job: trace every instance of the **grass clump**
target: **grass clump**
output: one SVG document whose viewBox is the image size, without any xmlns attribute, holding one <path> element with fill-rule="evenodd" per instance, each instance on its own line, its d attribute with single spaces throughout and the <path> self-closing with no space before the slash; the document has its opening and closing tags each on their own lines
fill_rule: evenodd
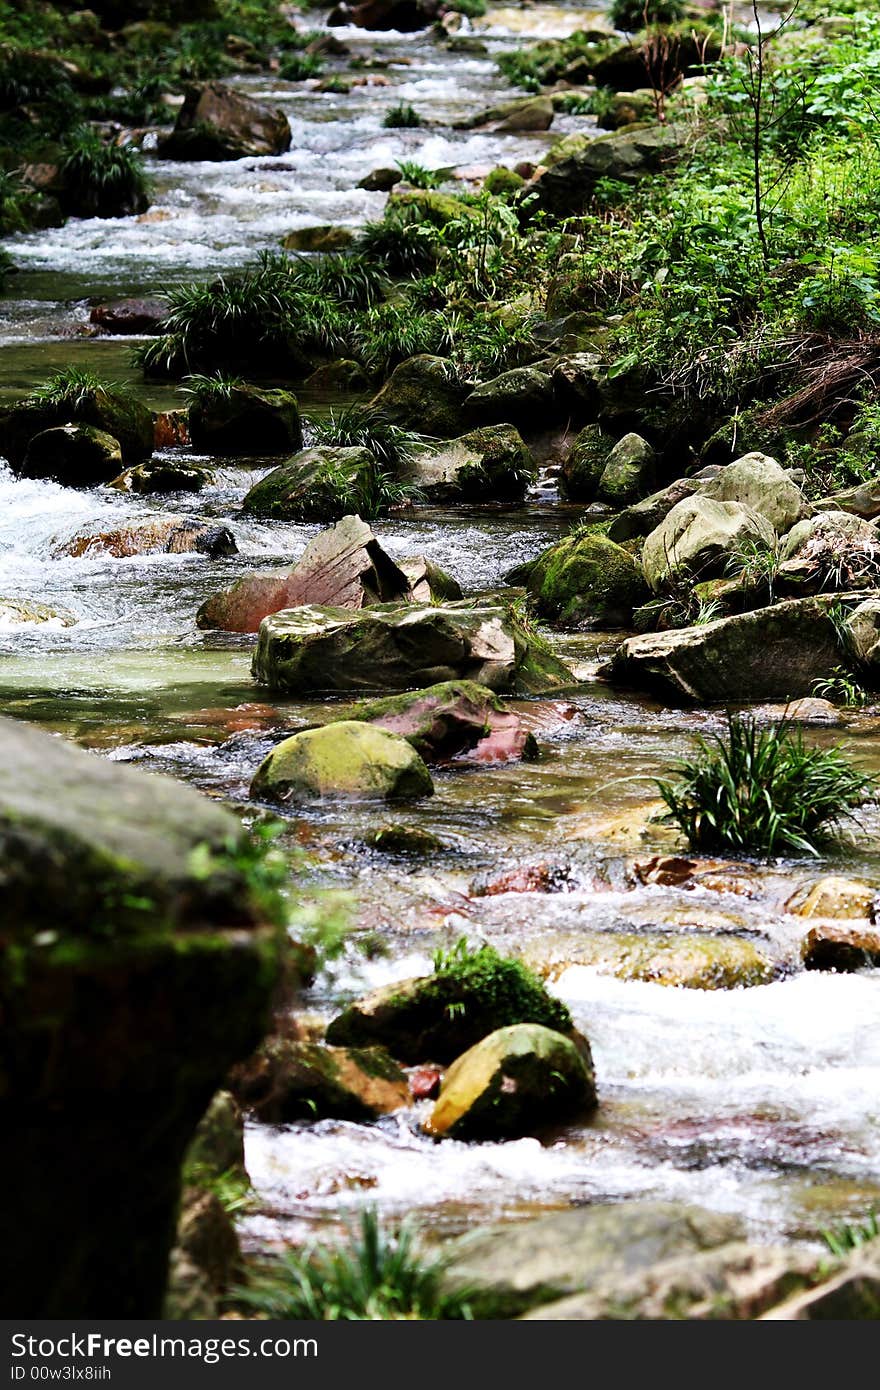
<svg viewBox="0 0 880 1390">
<path fill-rule="evenodd" d="M 437 949 L 433 957 L 434 974 L 433 981 L 437 992 L 452 999 L 446 1006 L 450 1018 L 476 1011 L 486 1034 L 498 1028 L 517 1023 L 535 1023 L 563 1032 L 570 1031 L 573 1026 L 571 1016 L 566 1006 L 549 995 L 540 980 L 522 962 L 504 957 L 488 943 L 472 948 L 465 937 L 461 937 L 450 949 Z"/>
<path fill-rule="evenodd" d="M 34 389 L 27 399 L 28 403 L 41 405 L 59 411 L 68 411 L 72 418 L 77 412 L 110 392 L 118 389 L 115 383 L 103 382 L 89 370 L 75 367 L 67 367 L 55 373 L 41 386 Z"/>
<path fill-rule="evenodd" d="M 412 461 L 416 436 L 390 422 L 380 410 L 361 404 L 354 404 L 336 412 L 331 411 L 327 419 L 312 422 L 317 444 L 338 447 L 361 447 L 368 450 L 381 468 L 391 474 L 403 472 Z"/>
<path fill-rule="evenodd" d="M 149 186 L 140 154 L 133 147 L 108 144 L 89 126 L 81 126 L 74 131 L 67 143 L 67 151 L 59 171 L 64 190 L 63 201 L 66 210 L 74 216 L 108 218 L 123 216 L 144 211 L 149 203 L 148 191 Z"/>
<path fill-rule="evenodd" d="M 609 18 L 616 29 L 631 33 L 638 32 L 650 24 L 660 24 L 673 23 L 683 18 L 684 6 L 681 0 L 612 0 L 609 12 Z"/>
<path fill-rule="evenodd" d="M 397 161 L 397 166 L 403 177 L 403 181 L 413 187 L 428 190 L 434 190 L 440 188 L 449 177 L 452 168 L 429 169 L 415 161 Z"/>
<path fill-rule="evenodd" d="M 424 120 L 410 103 L 399 103 L 387 109 L 382 122 L 384 128 L 418 128 L 424 125 Z"/>
<path fill-rule="evenodd" d="M 441 1288 L 442 1261 L 426 1259 L 417 1248 L 414 1226 L 404 1223 L 395 1232 L 384 1231 L 374 1208 L 363 1211 L 358 1228 L 351 1231 L 348 1246 L 334 1247 L 311 1245 L 300 1251 L 286 1251 L 273 1270 L 253 1279 L 249 1286 L 235 1291 L 240 1302 L 272 1319 L 321 1321 L 338 1320 L 434 1320 L 465 1319 L 470 1317 L 466 1292 L 446 1292 Z"/>
<path fill-rule="evenodd" d="M 826 749 L 806 747 L 802 732 L 785 720 L 760 729 L 753 717 L 730 715 L 726 735 L 698 739 L 698 756 L 681 761 L 675 768 L 676 780 L 654 779 L 668 810 L 661 819 L 680 828 L 692 849 L 773 855 L 787 851 L 818 855 L 820 846 L 832 839 L 842 820 L 853 816 L 854 809 L 876 795 L 876 781 L 853 767 L 840 747 Z"/>
<path fill-rule="evenodd" d="M 236 392 L 247 385 L 242 377 L 228 376 L 221 373 L 216 373 L 211 375 L 193 374 L 186 379 L 186 385 L 181 389 L 197 404 L 203 406 L 230 402 Z"/>
<path fill-rule="evenodd" d="M 845 1223 L 835 1228 L 822 1230 L 821 1237 L 831 1254 L 839 1258 L 843 1258 L 870 1242 L 880 1237 L 880 1212 L 872 1210 L 864 1220 L 853 1223 Z"/>
</svg>

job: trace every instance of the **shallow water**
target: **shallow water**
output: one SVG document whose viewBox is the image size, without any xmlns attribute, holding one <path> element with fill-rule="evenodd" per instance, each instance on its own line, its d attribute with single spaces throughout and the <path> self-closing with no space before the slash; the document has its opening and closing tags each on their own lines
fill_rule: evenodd
<svg viewBox="0 0 880 1390">
<path fill-rule="evenodd" d="M 614 633 L 553 639 L 584 681 L 566 696 L 576 713 L 538 732 L 543 755 L 537 764 L 441 768 L 432 800 L 399 810 L 325 804 L 292 817 L 287 839 L 298 855 L 294 897 L 328 886 L 350 892 L 353 942 L 384 943 L 385 955 L 366 960 L 355 950 L 303 1000 L 305 1009 L 327 1015 L 365 986 L 430 968 L 431 951 L 464 935 L 564 961 L 587 932 L 721 932 L 757 944 L 776 967 L 773 982 L 748 989 L 708 992 L 621 980 L 574 964 L 553 980 L 593 1047 L 602 1104 L 594 1121 L 544 1138 L 489 1145 L 437 1144 L 418 1133 L 419 1108 L 372 1126 L 338 1123 L 248 1128 L 247 1157 L 260 1202 L 242 1226 L 251 1245 L 293 1238 L 368 1201 L 392 1214 L 415 1210 L 438 1235 L 499 1215 L 518 1218 L 543 1207 L 645 1194 L 679 1197 L 742 1215 L 755 1238 L 811 1233 L 880 1201 L 880 974 L 804 974 L 796 964 L 800 927 L 784 908 L 792 891 L 833 867 L 880 884 L 879 811 L 871 810 L 836 864 L 789 862 L 755 869 L 745 893 L 638 885 L 631 864 L 663 847 L 659 839 L 629 850 L 588 831 L 596 817 L 638 805 L 655 795 L 651 780 L 687 749 L 691 734 L 721 727 L 719 711 L 677 711 L 611 690 L 593 678 L 598 659 L 614 646 Z M 134 499 L 101 489 L 79 491 L 15 479 L 0 466 L 0 596 L 37 599 L 73 611 L 77 622 L 0 627 L 0 710 L 74 738 L 99 753 L 187 781 L 249 814 L 248 786 L 259 761 L 278 736 L 322 717 L 318 704 L 273 699 L 249 680 L 251 640 L 198 632 L 193 615 L 204 598 L 245 570 L 295 561 L 317 528 L 253 522 L 238 510 L 246 489 L 274 459 L 247 467 L 218 462 L 215 485 L 196 497 Z M 534 158 L 579 118 L 561 118 L 547 135 L 501 136 L 451 131 L 448 122 L 509 95 L 492 56 L 523 38 L 568 33 L 585 19 L 573 5 L 494 9 L 474 26 L 489 48 L 484 56 L 451 53 L 427 36 L 340 34 L 358 51 L 390 55 L 389 86 L 357 87 L 347 98 L 265 78 L 240 79 L 243 89 L 283 104 L 295 131 L 292 151 L 274 160 L 155 167 L 157 197 L 145 218 L 72 223 L 54 232 L 11 239 L 10 248 L 21 269 L 0 304 L 0 398 L 20 395 L 58 366 L 74 362 L 130 384 L 156 410 L 182 403 L 174 385 L 145 385 L 129 363 L 129 342 L 85 337 L 90 302 L 112 294 L 144 293 L 240 264 L 296 226 L 330 220 L 355 225 L 380 214 L 384 198 L 354 187 L 369 169 L 404 158 L 465 170 Z M 566 530 L 572 511 L 549 503 L 545 491 L 518 509 L 415 510 L 376 527 L 391 554 L 425 553 L 456 575 L 468 592 L 491 586 Z M 240 554 L 220 562 L 194 556 L 57 558 L 57 549 L 83 528 L 110 529 L 167 511 L 226 522 L 235 534 Z M 472 896 L 473 882 L 540 860 L 565 867 L 567 892 Z M 364 845 L 368 832 L 393 819 L 434 831 L 444 846 L 428 863 L 375 853 Z M 816 739 L 847 742 L 865 766 L 880 770 L 877 718 L 869 712 Z M 432 119 L 425 130 L 385 131 L 381 115 L 396 100 L 410 101 Z"/>
</svg>

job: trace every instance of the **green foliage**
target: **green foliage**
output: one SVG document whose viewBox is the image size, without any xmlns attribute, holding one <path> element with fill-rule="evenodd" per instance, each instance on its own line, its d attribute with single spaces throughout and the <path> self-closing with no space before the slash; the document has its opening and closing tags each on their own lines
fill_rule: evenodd
<svg viewBox="0 0 880 1390">
<path fill-rule="evenodd" d="M 726 572 L 729 576 L 739 578 L 748 589 L 755 590 L 769 603 L 774 603 L 776 582 L 782 562 L 782 553 L 778 540 L 770 543 L 755 539 L 743 539 L 736 544 L 730 555 L 726 565 Z"/>
<path fill-rule="evenodd" d="M 218 848 L 203 842 L 190 853 L 188 867 L 193 878 L 206 883 L 216 876 L 244 881 L 249 893 L 251 904 L 261 918 L 278 926 L 287 925 L 289 911 L 283 890 L 288 883 L 290 872 L 289 858 L 275 843 L 286 828 L 284 822 L 268 819 L 253 824 L 249 833 L 228 837 Z"/>
<path fill-rule="evenodd" d="M 442 1263 L 424 1257 L 417 1248 L 415 1228 L 406 1222 L 393 1232 L 382 1230 L 376 1210 L 367 1208 L 362 1212 L 358 1229 L 349 1231 L 349 1246 L 330 1247 L 313 1244 L 300 1251 L 286 1251 L 272 1270 L 254 1278 L 248 1287 L 235 1290 L 238 1301 L 271 1319 L 332 1320 L 462 1319 L 470 1317 L 466 1293 L 446 1293 L 441 1289 Z"/>
<path fill-rule="evenodd" d="M 818 846 L 833 836 L 841 820 L 852 816 L 855 808 L 876 795 L 876 781 L 854 769 L 841 749 L 807 748 L 801 731 L 784 720 L 760 729 L 753 717 L 729 716 L 726 737 L 697 738 L 698 755 L 682 761 L 674 769 L 676 781 L 655 780 L 668 810 L 662 819 L 681 830 L 694 850 L 757 853 L 769 856 L 786 851 L 818 855 Z"/>
<path fill-rule="evenodd" d="M 842 1259 L 866 1244 L 880 1237 L 880 1212 L 872 1210 L 864 1220 L 852 1223 L 844 1223 L 837 1227 L 826 1229 L 821 1232 L 821 1237 L 831 1254 Z"/>
<path fill-rule="evenodd" d="M 371 453 L 381 469 L 390 475 L 402 473 L 411 462 L 416 436 L 390 422 L 380 410 L 363 404 L 354 404 L 337 411 L 331 411 L 328 419 L 311 421 L 317 444 L 338 447 L 364 447 Z"/>
<path fill-rule="evenodd" d="M 416 206 L 391 204 L 380 221 L 366 224 L 362 230 L 357 243 L 358 249 L 365 259 L 393 274 L 402 275 L 415 275 L 435 267 L 439 252 L 438 230 L 425 220 Z"/>
<path fill-rule="evenodd" d="M 115 383 L 103 382 L 87 369 L 68 367 L 58 371 L 45 383 L 31 392 L 28 398 L 30 402 L 70 412 L 72 416 L 85 405 L 107 392 L 118 388 Z"/>
<path fill-rule="evenodd" d="M 221 372 L 210 375 L 192 374 L 185 379 L 186 383 L 183 388 L 184 393 L 201 405 L 206 405 L 219 402 L 228 403 L 236 391 L 246 385 L 243 378 L 223 375 Z"/>
<path fill-rule="evenodd" d="M 185 1163 L 182 1173 L 182 1187 L 194 1187 L 204 1192 L 209 1192 L 217 1197 L 227 1214 L 234 1217 L 255 1207 L 255 1194 L 246 1172 L 233 1168 L 218 1174 L 210 1164 L 193 1160 Z"/>
<path fill-rule="evenodd" d="M 515 1023 L 527 1022 L 539 1024 L 566 1033 L 574 1026 L 566 1006 L 549 995 L 540 981 L 522 962 L 504 957 L 489 943 L 471 947 L 466 937 L 462 937 L 450 948 L 437 950 L 433 956 L 434 976 L 445 993 L 451 988 L 460 998 L 454 1007 L 464 1012 L 474 1008 L 492 1019 L 492 1028 L 504 1026 L 504 1022 Z"/>
<path fill-rule="evenodd" d="M 451 172 L 451 167 L 435 169 L 429 169 L 414 161 L 397 161 L 397 166 L 403 177 L 403 181 L 413 187 L 430 190 L 439 188 L 448 179 Z"/>
<path fill-rule="evenodd" d="M 324 68 L 320 58 L 314 55 L 303 53 L 295 53 L 283 59 L 279 71 L 279 75 L 283 80 L 292 81 L 300 81 L 319 76 Z"/>
<path fill-rule="evenodd" d="M 24 183 L 18 173 L 0 169 L 0 234 L 7 234 L 25 230 L 30 224 L 30 213 L 33 200 L 32 190 Z"/>
<path fill-rule="evenodd" d="M 66 151 L 60 170 L 65 202 L 76 215 L 85 216 L 111 217 L 129 214 L 146 206 L 149 186 L 141 156 L 134 147 L 106 144 L 92 127 L 80 126 L 73 131 L 67 142 Z"/>
<path fill-rule="evenodd" d="M 448 0 L 444 7 L 448 10 L 459 13 L 470 18 L 478 18 L 484 16 L 488 9 L 486 0 Z"/>
<path fill-rule="evenodd" d="M 632 33 L 641 30 L 650 24 L 661 23 L 670 23 L 680 20 L 684 13 L 683 0 L 612 0 L 608 17 L 617 29 Z"/>
<path fill-rule="evenodd" d="M 869 695 L 863 686 L 843 667 L 837 667 L 831 676 L 814 682 L 812 688 L 812 695 L 849 708 L 864 708 L 869 702 Z"/>
<path fill-rule="evenodd" d="M 387 109 L 383 118 L 383 128 L 417 128 L 424 125 L 423 119 L 410 103 L 400 103 Z"/>
</svg>

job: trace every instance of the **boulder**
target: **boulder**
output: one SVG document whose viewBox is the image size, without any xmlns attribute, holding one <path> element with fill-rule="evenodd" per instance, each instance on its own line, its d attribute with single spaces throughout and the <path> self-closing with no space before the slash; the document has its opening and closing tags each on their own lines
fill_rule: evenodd
<svg viewBox="0 0 880 1390">
<path fill-rule="evenodd" d="M 761 1320 L 831 1320 L 835 1321 L 880 1320 L 880 1241 L 876 1238 L 864 1243 L 849 1255 L 841 1268 L 815 1287 L 795 1295 L 764 1314 Z"/>
<path fill-rule="evenodd" d="M 240 1181 L 248 1181 L 244 1156 L 244 1127 L 242 1113 L 234 1096 L 226 1089 L 215 1094 L 197 1126 L 184 1158 L 184 1170 L 216 1178 L 229 1174 Z"/>
<path fill-rule="evenodd" d="M 476 1318 L 513 1318 L 532 1308 L 575 1294 L 588 1293 L 607 1280 L 631 1277 L 674 1258 L 690 1258 L 739 1238 L 742 1231 L 738 1219 L 675 1202 L 629 1201 L 621 1203 L 585 1205 L 524 1221 L 506 1223 L 470 1232 L 445 1246 L 447 1261 L 443 1282 L 446 1287 L 474 1290 L 470 1302 Z"/>
<path fill-rule="evenodd" d="M 464 421 L 462 406 L 469 389 L 460 383 L 449 361 L 443 358 L 426 354 L 419 354 L 399 364 L 380 390 L 369 403 L 370 408 L 379 411 L 392 423 L 406 429 L 443 438 L 451 438 L 460 434 Z"/>
<path fill-rule="evenodd" d="M 508 710 L 494 692 L 471 681 L 450 681 L 419 690 L 389 697 L 356 706 L 345 712 L 343 718 L 362 720 L 407 740 L 426 762 L 443 761 L 470 753 L 474 761 L 502 761 L 537 757 L 537 746 L 533 735 L 526 730 L 517 714 Z"/>
<path fill-rule="evenodd" d="M 524 99 L 518 99 L 490 108 L 479 111 L 474 115 L 455 123 L 455 129 L 479 129 L 497 133 L 540 132 L 548 130 L 552 125 L 555 113 L 552 99 L 548 96 L 539 95 Z"/>
<path fill-rule="evenodd" d="M 638 434 L 629 433 L 619 440 L 610 451 L 598 483 L 597 495 L 599 500 L 617 508 L 624 507 L 650 492 L 655 483 L 655 452 L 651 445 Z"/>
<path fill-rule="evenodd" d="M 4 1041 L 0 1070 L 0 1119 L 3 1135 L 0 1176 L 16 1201 L 0 1206 L 0 1229 L 10 1277 L 3 1281 L 3 1307 L 15 1318 L 158 1318 L 177 1216 L 182 1158 L 202 1115 L 232 1063 L 250 1054 L 266 1026 L 280 948 L 276 928 L 265 923 L 240 819 L 180 783 L 108 761 L 22 723 L 3 719 L 0 723 L 0 835 L 3 867 L 0 979 Z"/>
<path fill-rule="evenodd" d="M 229 588 L 213 595 L 202 604 L 196 618 L 197 627 L 237 632 L 257 632 L 263 618 L 282 609 L 311 604 L 320 604 L 357 610 L 374 603 L 408 602 L 412 595 L 410 578 L 384 551 L 369 526 L 357 516 L 345 516 L 337 525 L 311 539 L 298 563 L 289 570 L 264 571 L 245 575 Z"/>
<path fill-rule="evenodd" d="M 22 624 L 55 622 L 64 627 L 74 626 L 79 620 L 74 612 L 62 607 L 58 607 L 19 597 L 0 596 L 0 627 L 10 627 Z"/>
<path fill-rule="evenodd" d="M 880 966 L 880 929 L 871 925 L 866 921 L 861 922 L 825 920 L 812 927 L 801 943 L 801 957 L 806 970 L 825 970 L 843 973 Z"/>
<path fill-rule="evenodd" d="M 283 110 L 254 100 L 220 82 L 195 83 L 188 87 L 172 133 L 159 141 L 159 157 L 173 160 L 218 161 L 253 156 L 276 155 L 289 150 L 292 131 Z"/>
<path fill-rule="evenodd" d="M 865 882 L 834 875 L 829 875 L 797 891 L 785 904 L 786 911 L 801 917 L 841 919 L 855 918 L 866 919 L 871 917 L 876 890 Z"/>
<path fill-rule="evenodd" d="M 372 1120 L 412 1103 L 406 1075 L 382 1047 L 341 1048 L 274 1037 L 264 1042 L 252 1058 L 236 1067 L 230 1080 L 240 1104 L 263 1124 L 286 1124 L 297 1120 L 330 1117 L 360 1122 Z"/>
<path fill-rule="evenodd" d="M 511 609 L 498 605 L 482 607 L 465 603 L 439 605 L 381 605 L 357 612 L 313 605 L 284 610 L 262 620 L 252 670 L 256 682 L 293 694 L 324 691 L 395 691 L 418 688 L 449 680 L 470 679 L 500 693 L 538 693 L 574 682 L 572 674 L 524 626 Z"/>
<path fill-rule="evenodd" d="M 190 406 L 188 423 L 190 442 L 194 451 L 216 455 L 249 456 L 286 454 L 303 449 L 303 438 L 297 399 L 289 391 L 263 389 L 247 382 L 235 386 L 225 395 L 202 400 L 196 397 Z"/>
<path fill-rule="evenodd" d="M 700 482 L 696 479 L 687 478 L 676 480 L 665 488 L 629 506 L 612 519 L 607 528 L 609 538 L 619 543 L 648 535 L 658 527 L 669 513 L 678 503 L 691 497 L 700 490 Z"/>
<path fill-rule="evenodd" d="M 759 452 L 753 452 L 720 469 L 716 476 L 700 486 L 703 496 L 719 502 L 738 502 L 767 518 L 776 533 L 782 535 L 809 514 L 810 509 L 800 489 L 776 460 Z"/>
<path fill-rule="evenodd" d="M 326 1036 L 329 1044 L 353 1047 L 384 1046 L 404 1063 L 415 1064 L 429 1060 L 449 1063 L 496 1030 L 519 1024 L 533 1024 L 566 1036 L 572 1035 L 572 1020 L 565 1006 L 549 995 L 542 984 L 518 962 L 500 956 L 491 948 L 484 948 L 464 962 L 441 962 L 434 974 L 384 985 L 352 1004 L 330 1023 Z"/>
<path fill-rule="evenodd" d="M 853 655 L 865 671 L 875 680 L 880 666 L 880 598 L 871 598 L 860 603 L 850 614 L 846 622 L 847 640 Z"/>
<path fill-rule="evenodd" d="M 69 487 L 86 487 L 108 482 L 118 474 L 122 466 L 122 454 L 119 441 L 96 427 L 84 424 L 67 424 L 42 431 L 31 439 L 19 471 L 24 478 L 51 478 Z"/>
<path fill-rule="evenodd" d="M 433 794 L 433 783 L 424 762 L 407 741 L 384 730 L 358 721 L 340 721 L 298 733 L 278 744 L 260 764 L 251 784 L 251 797 L 278 802 L 299 802 L 330 797 L 352 799 L 389 800 L 415 799 Z"/>
<path fill-rule="evenodd" d="M 107 386 L 94 390 L 83 389 L 74 397 L 61 400 L 45 399 L 36 396 L 17 401 L 0 413 L 0 454 L 6 458 L 14 471 L 19 471 L 34 437 L 57 426 L 80 425 L 92 426 L 118 442 L 125 466 L 140 464 L 151 457 L 154 445 L 154 423 L 152 413 L 143 405 L 125 393 Z"/>
<path fill-rule="evenodd" d="M 576 937 L 562 936 L 558 941 L 549 936 L 525 950 L 524 959 L 542 978 L 557 979 L 568 968 L 583 967 L 597 973 L 628 981 L 642 981 L 679 989 L 720 990 L 747 988 L 769 983 L 780 973 L 774 962 L 751 941 L 731 934 L 713 934 L 703 931 L 694 933 L 653 931 L 615 931 L 578 932 Z M 704 908 L 700 914 L 704 919 L 710 915 Z"/>
<path fill-rule="evenodd" d="M 477 429 L 449 442 L 439 449 L 419 450 L 410 469 L 412 480 L 428 501 L 453 502 L 521 501 L 536 473 L 534 458 L 514 426 L 505 423 Z"/>
<path fill-rule="evenodd" d="M 777 537 L 772 525 L 762 514 L 738 502 L 712 500 L 701 495 L 695 495 L 676 504 L 660 524 L 645 540 L 642 556 L 644 574 L 650 588 L 657 594 L 684 572 L 703 580 L 723 573 L 727 564 L 745 543 L 771 547 Z"/>
<path fill-rule="evenodd" d="M 188 1186 L 183 1192 L 174 1248 L 170 1262 L 172 1269 L 177 1264 L 179 1280 L 183 1262 L 197 1271 L 212 1293 L 219 1294 L 225 1291 L 233 1280 L 241 1261 L 241 1250 L 232 1218 L 215 1192 Z"/>
<path fill-rule="evenodd" d="M 100 554 L 121 558 L 158 553 L 200 553 L 215 559 L 237 553 L 235 538 L 227 527 L 178 516 L 167 515 L 150 521 L 132 523 L 110 531 L 99 532 L 91 529 L 76 534 L 69 540 L 55 547 L 52 552 L 54 558 L 67 557 L 78 558 Z"/>
<path fill-rule="evenodd" d="M 409 33 L 426 28 L 436 20 L 440 12 L 439 0 L 363 0 L 361 3 L 350 6 L 346 3 L 338 4 L 326 19 L 329 25 L 353 25 L 367 30 L 380 31 L 394 30 Z"/>
<path fill-rule="evenodd" d="M 595 419 L 600 407 L 603 384 L 607 376 L 607 365 L 598 352 L 581 350 L 567 353 L 552 359 L 552 374 L 554 389 L 559 408 L 563 415 L 570 414 L 580 420 Z"/>
<path fill-rule="evenodd" d="M 600 136 L 548 168 L 540 169 L 526 191 L 535 195 L 534 207 L 562 217 L 583 213 L 598 181 L 604 179 L 633 184 L 646 177 L 659 175 L 675 163 L 684 148 L 685 132 L 674 125 L 658 125 L 629 129 Z"/>
<path fill-rule="evenodd" d="M 419 188 L 402 183 L 395 186 L 389 195 L 387 206 L 388 210 L 410 209 L 420 224 L 426 224 L 442 229 L 452 222 L 469 222 L 477 224 L 480 214 L 475 207 L 454 194 L 435 189 Z"/>
<path fill-rule="evenodd" d="M 371 171 L 358 182 L 357 187 L 366 191 L 375 192 L 389 192 L 397 184 L 403 181 L 403 174 L 399 168 L 379 167 Z"/>
<path fill-rule="evenodd" d="M 304 390 L 313 396 L 327 397 L 360 393 L 366 390 L 369 384 L 366 372 L 361 363 L 348 359 L 338 359 L 319 366 L 305 379 Z"/>
<path fill-rule="evenodd" d="M 348 249 L 355 240 L 355 233 L 351 228 L 332 224 L 299 227 L 284 236 L 281 243 L 284 250 L 308 253 L 331 253 Z"/>
<path fill-rule="evenodd" d="M 777 588 L 783 592 L 799 594 L 846 588 L 851 589 L 875 587 L 880 580 L 880 537 L 874 525 L 853 514 L 839 511 L 824 511 L 796 523 L 784 538 L 781 547 L 782 562 L 777 575 Z"/>
<path fill-rule="evenodd" d="M 590 424 L 580 431 L 573 443 L 562 465 L 560 473 L 560 490 L 566 498 L 576 501 L 592 501 L 596 497 L 598 488 L 614 444 L 613 437 L 603 432 L 598 424 Z"/>
<path fill-rule="evenodd" d="M 580 1051 L 570 1039 L 555 1031 L 536 1024 L 517 1024 L 494 1031 L 457 1059 L 444 1076 L 438 1098 L 424 1127 L 432 1136 L 465 1139 L 498 1139 L 530 1134 L 551 1125 L 585 1118 L 597 1105 L 595 1081 L 588 1047 Z"/>
<path fill-rule="evenodd" d="M 653 691 L 677 703 L 748 702 L 789 699 L 809 695 L 816 681 L 830 676 L 841 661 L 838 635 L 829 613 L 829 602 L 812 598 L 787 601 L 764 609 L 723 618 L 693 627 L 627 638 L 599 673 L 610 682 Z"/>
<path fill-rule="evenodd" d="M 480 385 L 470 393 L 464 403 L 464 410 L 467 418 L 477 424 L 507 423 L 544 426 L 547 414 L 553 406 L 554 390 L 552 375 L 539 366 L 525 366 L 511 369 Z"/>
<path fill-rule="evenodd" d="M 462 600 L 463 594 L 461 587 L 457 580 L 428 557 L 421 555 L 403 557 L 397 562 L 398 567 L 405 576 L 409 584 L 412 601 L 418 603 L 430 603 Z"/>
<path fill-rule="evenodd" d="M 816 505 L 820 508 L 827 508 L 851 513 L 867 520 L 874 520 L 880 517 L 880 479 L 872 479 L 834 494 Z"/>
<path fill-rule="evenodd" d="M 279 520 L 309 522 L 335 522 L 350 504 L 360 477 L 375 468 L 374 456 L 365 448 L 319 446 L 303 450 L 267 474 L 249 490 L 242 502 L 243 511 L 253 515 Z"/>
<path fill-rule="evenodd" d="M 108 335 L 131 335 L 152 334 L 158 332 L 168 312 L 168 303 L 156 299 L 128 298 L 97 305 L 90 311 L 90 322 Z"/>
<path fill-rule="evenodd" d="M 156 458 L 146 463 L 125 470 L 106 484 L 116 490 L 141 495 L 182 492 L 195 493 L 214 483 L 214 473 L 210 470 L 181 459 Z"/>
<path fill-rule="evenodd" d="M 530 568 L 525 585 L 538 615 L 564 626 L 587 625 L 594 628 L 616 628 L 630 626 L 634 609 L 647 600 L 648 590 L 639 564 L 630 553 L 601 534 L 589 532 L 570 536 L 542 553 Z"/>
<path fill-rule="evenodd" d="M 158 450 L 177 448 L 188 448 L 190 444 L 188 425 L 188 409 L 179 408 L 168 411 L 157 412 L 154 417 L 154 447 Z"/>
</svg>

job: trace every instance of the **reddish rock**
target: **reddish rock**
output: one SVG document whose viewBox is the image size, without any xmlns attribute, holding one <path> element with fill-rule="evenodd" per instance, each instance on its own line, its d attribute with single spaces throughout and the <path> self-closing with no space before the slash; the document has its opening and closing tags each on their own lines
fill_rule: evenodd
<svg viewBox="0 0 880 1390">
<path fill-rule="evenodd" d="M 633 871 L 638 883 L 665 886 L 691 888 L 701 887 L 713 891 L 734 893 L 741 896 L 754 897 L 757 891 L 755 884 L 749 878 L 750 869 L 746 866 L 729 861 L 696 859 L 681 855 L 658 855 L 646 860 L 636 860 L 633 865 Z"/>
<path fill-rule="evenodd" d="M 233 536 L 227 527 L 209 525 L 177 516 L 170 516 L 143 523 L 134 522 L 130 525 L 103 532 L 80 533 L 54 550 L 53 557 L 81 558 L 88 555 L 103 554 L 119 558 L 156 553 L 203 553 L 213 557 L 234 554 L 237 549 Z"/>
<path fill-rule="evenodd" d="M 283 110 L 254 100 L 220 82 L 192 84 L 188 89 L 173 132 L 159 143 L 159 157 L 180 160 L 215 161 L 252 156 L 282 154 L 290 147 L 292 131 Z"/>
<path fill-rule="evenodd" d="M 419 690 L 381 699 L 359 706 L 347 716 L 362 719 L 408 740 L 426 761 L 435 762 L 452 759 L 482 763 L 536 758 L 538 750 L 533 735 L 523 727 L 519 715 L 507 709 L 493 692 L 471 681 L 447 681 Z"/>
<path fill-rule="evenodd" d="M 545 861 L 540 863 L 518 867 L 482 884 L 475 885 L 472 891 L 474 896 L 493 896 L 508 893 L 558 893 L 568 891 L 572 886 L 568 866 Z"/>
<path fill-rule="evenodd" d="M 105 333 L 113 335 L 133 335 L 154 333 L 158 331 L 168 312 L 168 305 L 160 300 L 129 298 L 95 306 L 90 312 L 90 322 L 98 327 Z"/>
<path fill-rule="evenodd" d="M 523 726 L 534 734 L 544 734 L 550 736 L 563 730 L 572 723 L 583 719 L 582 711 L 568 701 L 538 700 L 523 705 L 518 712 Z"/>
<path fill-rule="evenodd" d="M 438 1066 L 426 1065 L 417 1068 L 409 1073 L 410 1092 L 414 1100 L 435 1099 L 439 1092 L 443 1076 L 443 1069 Z"/>
<path fill-rule="evenodd" d="M 816 924 L 802 941 L 801 954 L 805 968 L 809 970 L 825 970 L 837 972 L 850 972 L 869 966 L 880 967 L 880 930 L 867 924 L 830 920 Z"/>
<path fill-rule="evenodd" d="M 159 412 L 155 417 L 155 434 L 154 441 L 156 450 L 178 447 L 188 447 L 190 442 L 188 423 L 188 409 L 176 409 L 168 412 Z"/>
</svg>

